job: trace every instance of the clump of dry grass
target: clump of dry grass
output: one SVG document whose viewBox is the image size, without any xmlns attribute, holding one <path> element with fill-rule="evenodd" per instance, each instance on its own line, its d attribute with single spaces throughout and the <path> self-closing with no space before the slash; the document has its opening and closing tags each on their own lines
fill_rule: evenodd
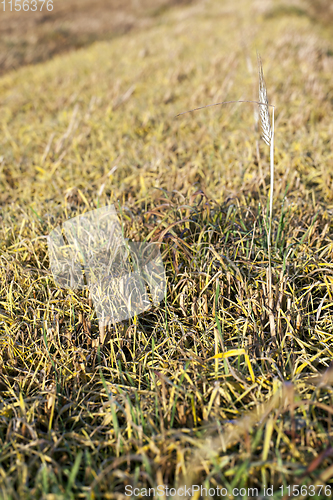
<svg viewBox="0 0 333 500">
<path fill-rule="evenodd" d="M 242 62 L 242 37 L 230 34 L 230 22 L 238 23 L 239 5 L 211 2 L 208 15 L 203 4 L 193 9 L 170 12 L 158 29 L 132 35 L 0 79 L 2 122 L 0 280 L 0 497 L 5 499 L 38 498 L 122 498 L 126 485 L 140 488 L 202 484 L 206 487 L 257 488 L 261 496 L 264 484 L 273 484 L 276 492 L 282 484 L 332 484 L 332 233 L 332 105 L 327 99 L 333 62 L 328 50 L 331 44 L 313 33 L 310 19 L 296 17 L 291 28 L 287 17 L 260 22 L 260 37 L 251 31 L 256 8 L 244 1 L 242 36 L 254 36 L 253 45 L 266 46 L 269 78 L 270 102 L 279 103 L 275 147 L 275 208 L 272 220 L 272 259 L 277 347 L 272 340 L 267 303 L 267 192 L 269 165 L 262 151 L 254 147 L 257 133 L 246 110 L 236 105 L 230 112 L 202 113 L 191 119 L 173 120 L 178 111 L 195 107 L 202 101 L 237 100 L 252 83 Z M 125 238 L 160 242 L 168 279 L 166 303 L 106 331 L 105 345 L 98 345 L 98 322 L 86 291 L 57 289 L 49 272 L 46 235 L 66 219 L 119 199 Z"/>
</svg>

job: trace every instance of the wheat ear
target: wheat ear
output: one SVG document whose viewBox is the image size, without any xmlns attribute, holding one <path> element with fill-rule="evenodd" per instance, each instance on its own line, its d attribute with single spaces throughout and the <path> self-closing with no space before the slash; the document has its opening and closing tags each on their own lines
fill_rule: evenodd
<svg viewBox="0 0 333 500">
<path fill-rule="evenodd" d="M 266 85 L 265 83 L 260 55 L 257 53 L 259 81 L 259 101 L 266 104 L 264 105 L 259 105 L 259 112 L 262 131 L 262 137 L 265 142 L 270 148 L 270 204 L 269 217 L 268 240 L 268 255 L 269 259 L 268 278 L 270 318 L 270 327 L 272 336 L 275 337 L 275 322 L 273 312 L 272 274 L 271 259 L 272 220 L 273 210 L 274 173 L 274 107 L 272 107 L 272 126 L 270 121 L 269 108 Z"/>
</svg>

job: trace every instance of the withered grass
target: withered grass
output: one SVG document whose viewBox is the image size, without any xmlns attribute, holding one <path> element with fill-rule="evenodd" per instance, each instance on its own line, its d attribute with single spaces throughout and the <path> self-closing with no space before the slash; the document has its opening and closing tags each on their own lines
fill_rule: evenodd
<svg viewBox="0 0 333 500">
<path fill-rule="evenodd" d="M 242 2 L 240 20 L 238 3 L 211 1 L 169 11 L 152 29 L 140 32 L 4 76 L 0 81 L 1 109 L 1 156 L 0 421 L 0 499 L 125 498 L 125 485 L 140 488 L 202 484 L 207 488 L 257 488 L 262 495 L 264 485 L 273 485 L 277 496 L 281 485 L 332 485 L 333 238 L 332 98 L 333 40 L 310 16 L 270 9 L 263 3 Z M 105 331 L 104 343 L 99 342 L 98 323 L 87 291 L 57 289 L 49 272 L 46 235 L 69 217 L 119 200 L 126 238 L 136 241 L 160 241 L 167 276 L 167 296 L 164 304 Z M 267 268 L 268 260 L 267 236 L 269 160 L 249 105 L 207 111 L 173 120 L 176 114 L 206 102 L 257 97 L 255 48 L 265 60 L 265 74 L 271 102 L 278 103 L 276 111 L 274 213 L 272 224 L 272 273 L 277 344 L 272 341 L 269 323 Z"/>
</svg>

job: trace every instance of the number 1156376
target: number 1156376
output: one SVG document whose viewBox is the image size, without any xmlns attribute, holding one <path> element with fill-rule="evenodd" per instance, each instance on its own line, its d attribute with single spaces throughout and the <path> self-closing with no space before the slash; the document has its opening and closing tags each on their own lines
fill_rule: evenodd
<svg viewBox="0 0 333 500">
<path fill-rule="evenodd" d="M 2 11 L 18 11 L 16 12 L 23 11 L 42 11 L 43 9 L 49 11 L 53 11 L 53 0 L 4 0 L 0 2 L 2 6 Z"/>
</svg>

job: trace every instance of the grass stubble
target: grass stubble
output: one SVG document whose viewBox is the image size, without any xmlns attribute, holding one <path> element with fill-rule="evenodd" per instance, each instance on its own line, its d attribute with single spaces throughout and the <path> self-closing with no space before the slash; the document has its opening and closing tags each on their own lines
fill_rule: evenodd
<svg viewBox="0 0 333 500">
<path fill-rule="evenodd" d="M 277 137 L 274 215 L 272 186 L 267 204 L 266 175 L 257 175 L 265 161 L 249 143 L 245 147 L 241 125 L 246 119 L 238 108 L 220 121 L 225 140 L 221 149 L 212 140 L 213 121 L 158 127 L 151 116 L 142 114 L 152 94 L 140 86 L 135 100 L 125 77 L 105 98 L 112 102 L 106 114 L 103 98 L 84 94 L 84 100 L 76 102 L 73 85 L 88 72 L 84 52 L 66 62 L 75 68 L 73 81 L 56 79 L 66 59 L 34 74 L 25 71 L 25 95 L 6 100 L 6 117 L 15 117 L 3 123 L 1 268 L 0 310 L 1 330 L 0 399 L 0 497 L 4 499 L 124 498 L 125 485 L 148 489 L 163 484 L 176 487 L 200 483 L 206 488 L 258 488 L 260 498 L 264 485 L 274 485 L 275 498 L 280 498 L 280 485 L 331 485 L 333 476 L 332 459 L 332 253 L 333 249 L 330 201 L 331 166 L 327 150 L 332 144 L 323 110 L 331 109 L 317 80 L 302 75 L 296 84 L 317 93 L 319 105 L 314 115 L 307 105 L 285 121 L 292 97 L 272 88 L 275 102 L 279 102 L 279 134 L 294 138 L 287 156 L 282 150 L 283 141 Z M 160 242 L 168 278 L 166 302 L 134 319 L 108 328 L 103 343 L 99 342 L 98 323 L 87 291 L 57 289 L 48 270 L 46 234 L 66 219 L 110 202 L 119 199 L 125 236 L 135 240 Z M 183 68 L 165 84 L 165 72 L 158 73 L 149 66 L 149 56 L 135 62 L 149 83 L 150 75 L 160 83 L 165 103 L 183 105 L 188 96 L 188 72 L 199 81 L 218 81 L 221 62 L 209 63 L 215 74 L 198 70 L 173 53 L 173 64 Z M 42 85 L 55 96 L 48 109 L 50 121 L 32 123 L 36 145 L 26 142 L 24 123 L 31 115 L 25 99 L 34 94 L 36 110 L 42 109 L 35 89 Z M 309 48 L 303 62 L 329 75 L 330 55 L 318 48 L 319 42 L 303 37 Z M 227 196 L 217 199 L 222 187 L 214 176 L 219 167 L 228 181 L 227 161 L 233 172 L 240 159 L 246 165 Z M 109 69 L 98 46 L 87 53 L 90 71 L 100 76 L 94 80 L 94 92 L 104 93 L 102 76 L 91 61 L 98 58 L 99 67 Z M 301 50 L 287 31 L 275 53 L 285 49 L 301 58 Z M 96 173 L 96 168 L 110 149 L 110 129 L 114 135 L 117 154 Z M 136 35 L 136 45 L 164 41 L 162 25 L 156 39 Z M 211 24 L 200 23 L 193 13 L 194 33 L 211 33 Z M 14 179 L 14 171 L 22 171 L 36 193 Z M 281 30 L 282 21 L 270 17 L 268 32 Z M 238 78 L 229 59 L 223 59 L 230 80 Z M 164 169 L 155 148 L 156 142 L 171 165 Z M 63 114 L 65 87 L 73 113 Z M 308 26 L 303 18 L 294 20 L 301 36 Z M 138 51 L 126 43 L 126 55 L 131 63 Z M 170 82 L 177 82 L 178 95 L 169 92 Z M 4 96 L 11 81 L 9 77 L 2 82 Z M 277 338 L 272 342 L 271 311 Z M 121 39 L 113 46 L 125 55 Z M 266 274 L 271 261 L 271 289 Z M 20 85 L 20 75 L 14 75 L 12 84 Z M 301 139 L 305 153 L 296 148 Z M 27 151 L 34 161 L 25 162 Z M 159 184 L 149 184 L 158 175 Z M 199 164 L 204 149 L 204 166 Z M 59 136 L 55 145 L 51 133 Z M 178 133 L 177 142 L 169 138 Z M 323 492 L 315 498 L 327 498 Z"/>
</svg>

